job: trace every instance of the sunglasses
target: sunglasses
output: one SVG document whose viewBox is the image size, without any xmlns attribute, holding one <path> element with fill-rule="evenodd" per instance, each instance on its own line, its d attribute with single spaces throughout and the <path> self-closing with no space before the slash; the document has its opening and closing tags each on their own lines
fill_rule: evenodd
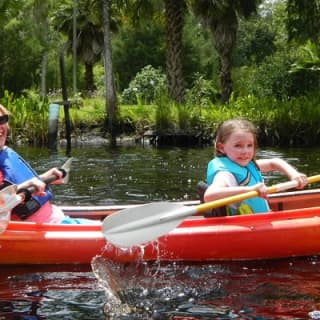
<svg viewBox="0 0 320 320">
<path fill-rule="evenodd" d="M 7 115 L 4 115 L 0 116 L 0 125 L 2 125 L 7 123 L 9 119 L 9 116 Z"/>
</svg>

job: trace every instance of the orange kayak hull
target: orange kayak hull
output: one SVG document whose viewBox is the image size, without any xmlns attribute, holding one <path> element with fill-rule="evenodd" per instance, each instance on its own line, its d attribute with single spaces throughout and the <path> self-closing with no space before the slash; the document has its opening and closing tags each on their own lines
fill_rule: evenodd
<svg viewBox="0 0 320 320">
<path fill-rule="evenodd" d="M 56 225 L 19 222 L 9 222 L 5 231 L 0 234 L 0 264 L 89 264 L 94 256 L 102 256 L 108 259 L 121 262 L 165 260 L 170 261 L 201 261 L 274 259 L 301 256 L 309 256 L 320 255 L 320 189 L 316 190 L 278 194 L 270 199 L 270 204 L 275 211 L 271 213 L 228 217 L 220 217 L 206 218 L 202 216 L 193 216 L 185 220 L 175 229 L 153 242 L 140 247 L 135 247 L 124 250 L 107 243 L 102 233 L 100 225 Z M 67 215 L 74 216 L 92 218 L 101 220 L 106 216 L 129 206 L 110 206 L 108 207 L 63 207 Z"/>
<path fill-rule="evenodd" d="M 104 252 L 105 256 L 116 261 L 127 262 L 140 259 L 145 261 L 152 260 L 187 261 L 246 260 L 275 259 L 299 256 L 311 256 L 320 254 L 320 207 L 301 210 L 294 210 L 262 214 L 231 217 L 213 218 L 193 217 L 184 221 L 180 226 L 166 235 L 151 243 L 144 246 L 125 250 L 108 246 Z"/>
<path fill-rule="evenodd" d="M 257 215 L 215 218 L 192 217 L 186 220 L 177 228 L 152 243 L 139 247 L 123 250 L 107 244 L 99 226 L 75 225 L 40 225 L 29 223 L 11 222 L 6 230 L 0 237 L 0 264 L 60 264 L 89 263 L 94 256 L 101 255 L 115 261 L 128 262 L 139 260 L 198 261 L 271 259 L 299 256 L 308 256 L 320 254 L 320 207 L 301 210 L 294 210 Z"/>
</svg>

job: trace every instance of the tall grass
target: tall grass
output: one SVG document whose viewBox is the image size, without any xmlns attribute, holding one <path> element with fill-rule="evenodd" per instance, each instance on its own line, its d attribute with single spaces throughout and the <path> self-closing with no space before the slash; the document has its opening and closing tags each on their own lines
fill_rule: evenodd
<svg viewBox="0 0 320 320">
<path fill-rule="evenodd" d="M 312 94 L 307 96 L 279 101 L 271 97 L 259 98 L 249 96 L 232 99 L 225 105 L 216 104 L 198 105 L 178 105 L 163 98 L 154 105 L 144 105 L 140 102 L 136 105 L 120 105 L 120 134 L 140 136 L 147 130 L 153 130 L 161 134 L 175 134 L 184 133 L 197 136 L 201 135 L 211 138 L 221 122 L 231 118 L 240 117 L 250 119 L 260 130 L 259 139 L 261 145 L 279 145 L 286 146 L 315 145 L 319 144 L 320 132 L 320 95 Z M 23 97 L 15 98 L 7 92 L 0 102 L 10 110 L 11 114 L 10 118 L 11 138 L 13 142 L 28 143 L 43 145 L 47 144 L 48 130 L 48 108 L 50 101 L 47 99 L 43 99 L 29 91 Z M 86 131 L 95 129 L 102 131 L 105 118 L 105 100 L 101 98 L 94 98 L 90 99 L 84 99 L 77 105 L 72 104 L 70 108 L 70 116 L 74 135 L 80 135 Z M 63 110 L 61 106 L 60 117 L 60 131 L 64 130 L 64 115 Z"/>
<path fill-rule="evenodd" d="M 1 99 L 1 103 L 10 111 L 10 134 L 9 138 L 14 142 L 25 143 L 34 143 L 43 144 L 47 142 L 48 130 L 48 103 L 47 99 L 43 99 L 36 95 L 30 92 L 25 96 L 16 99 L 6 91 L 4 98 Z"/>
</svg>

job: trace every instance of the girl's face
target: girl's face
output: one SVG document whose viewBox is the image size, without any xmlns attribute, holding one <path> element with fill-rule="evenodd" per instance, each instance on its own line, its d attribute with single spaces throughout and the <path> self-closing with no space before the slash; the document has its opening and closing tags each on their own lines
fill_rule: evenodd
<svg viewBox="0 0 320 320">
<path fill-rule="evenodd" d="M 216 147 L 218 151 L 225 155 L 231 160 L 236 163 L 242 166 L 246 166 L 254 157 L 255 151 L 255 141 L 254 136 L 251 132 L 241 130 L 237 130 L 232 133 L 226 140 L 224 143 L 220 142 L 217 143 Z"/>
<path fill-rule="evenodd" d="M 8 116 L 0 112 L 0 148 L 1 148 L 5 145 L 8 131 Z"/>
</svg>

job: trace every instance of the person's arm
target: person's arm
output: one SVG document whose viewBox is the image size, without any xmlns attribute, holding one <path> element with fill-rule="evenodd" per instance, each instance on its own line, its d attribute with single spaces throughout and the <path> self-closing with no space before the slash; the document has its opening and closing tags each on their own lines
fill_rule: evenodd
<svg viewBox="0 0 320 320">
<path fill-rule="evenodd" d="M 53 175 L 55 175 L 58 179 L 51 183 L 54 184 L 62 184 L 63 182 L 63 174 L 60 170 L 56 168 L 53 168 L 40 175 L 39 178 L 37 177 L 32 178 L 18 185 L 18 190 L 24 189 L 28 189 L 30 187 L 34 187 L 38 190 L 33 194 L 41 196 L 45 195 L 46 184 L 42 181 Z"/>
<path fill-rule="evenodd" d="M 41 196 L 45 195 L 45 192 L 46 184 L 38 178 L 36 177 L 34 177 L 19 184 L 17 188 L 17 190 L 21 190 L 30 188 L 31 187 L 35 187 L 36 189 L 37 190 L 33 193 L 36 195 Z"/>
<path fill-rule="evenodd" d="M 297 189 L 301 189 L 308 183 L 306 175 L 297 171 L 294 167 L 284 160 L 280 158 L 273 158 L 271 159 L 260 159 L 256 161 L 261 171 L 264 172 L 277 171 L 281 173 L 286 175 L 290 180 L 296 180 L 298 183 Z"/>
<path fill-rule="evenodd" d="M 58 177 L 56 178 L 58 179 L 50 183 L 53 184 L 62 184 L 64 183 L 63 178 L 63 172 L 60 170 L 56 168 L 53 168 L 44 173 L 39 176 L 41 180 L 44 180 L 49 177 L 54 175 L 54 176 Z"/>
<path fill-rule="evenodd" d="M 214 201 L 223 198 L 229 197 L 234 195 L 241 194 L 251 191 L 257 191 L 259 194 L 259 196 L 265 198 L 267 195 L 267 188 L 263 183 L 259 183 L 255 185 L 251 186 L 239 186 L 236 181 L 235 177 L 229 172 L 225 171 L 220 171 L 215 177 L 212 183 L 205 192 L 204 197 L 204 201 L 207 202 Z"/>
</svg>

